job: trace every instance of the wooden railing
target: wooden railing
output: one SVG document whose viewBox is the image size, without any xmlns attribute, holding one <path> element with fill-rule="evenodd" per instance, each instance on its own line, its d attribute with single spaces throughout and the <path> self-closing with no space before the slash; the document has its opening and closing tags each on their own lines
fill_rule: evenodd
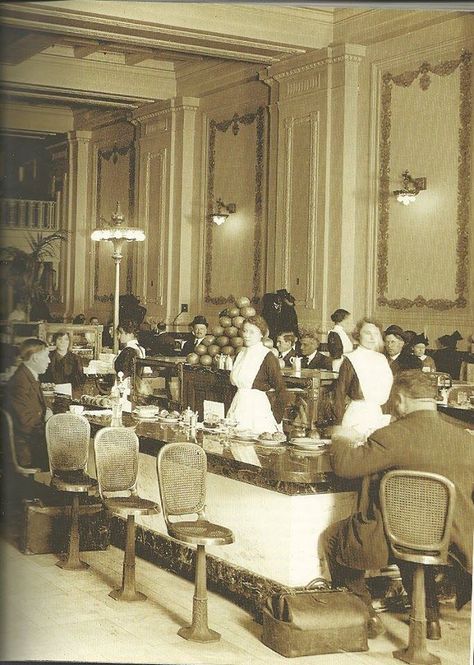
<svg viewBox="0 0 474 665">
<path fill-rule="evenodd" d="M 58 222 L 56 212 L 56 201 L 48 201 L 17 199 L 1 199 L 1 205 L 0 226 L 3 228 L 25 230 L 31 229 L 37 231 L 43 230 L 48 231 L 58 230 Z"/>
</svg>

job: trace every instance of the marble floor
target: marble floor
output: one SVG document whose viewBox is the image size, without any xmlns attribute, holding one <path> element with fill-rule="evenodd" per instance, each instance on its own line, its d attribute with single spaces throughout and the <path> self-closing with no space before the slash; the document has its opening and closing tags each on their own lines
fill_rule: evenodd
<svg viewBox="0 0 474 665">
<path fill-rule="evenodd" d="M 211 592 L 209 600 L 209 624 L 222 634 L 221 642 L 208 645 L 202 645 L 185 641 L 177 635 L 178 628 L 189 621 L 192 603 L 193 583 L 137 558 L 137 587 L 148 595 L 148 601 L 128 604 L 115 601 L 108 596 L 111 587 L 120 583 L 123 552 L 113 547 L 105 551 L 83 553 L 82 558 L 92 566 L 88 571 L 74 572 L 63 571 L 55 565 L 55 555 L 22 555 L 11 542 L 0 539 L 2 611 L 0 661 L 61 661 L 206 665 L 276 665 L 289 661 L 261 644 L 260 637 L 262 628 L 249 614 L 228 600 Z M 381 665 L 395 662 L 391 652 L 403 645 L 407 638 L 408 628 L 400 616 L 384 613 L 382 617 L 388 629 L 385 634 L 369 642 L 369 652 L 312 656 L 290 659 L 294 665 Z M 471 604 L 458 612 L 449 601 L 442 606 L 442 640 L 428 643 L 430 650 L 441 657 L 442 665 L 468 665 L 470 658 Z"/>
</svg>

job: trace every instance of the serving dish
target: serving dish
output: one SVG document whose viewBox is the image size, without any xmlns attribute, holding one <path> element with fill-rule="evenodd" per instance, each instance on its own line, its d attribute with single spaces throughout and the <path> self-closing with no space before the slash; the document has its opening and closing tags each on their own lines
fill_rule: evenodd
<svg viewBox="0 0 474 665">
<path fill-rule="evenodd" d="M 330 439 L 317 439 L 305 437 L 295 438 L 290 440 L 290 442 L 294 447 L 309 451 L 314 451 L 323 450 L 327 448 L 331 441 Z"/>
</svg>

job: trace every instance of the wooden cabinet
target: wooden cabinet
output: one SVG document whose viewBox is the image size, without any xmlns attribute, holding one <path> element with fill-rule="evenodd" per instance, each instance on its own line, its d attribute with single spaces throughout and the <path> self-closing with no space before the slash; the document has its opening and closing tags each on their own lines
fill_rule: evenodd
<svg viewBox="0 0 474 665">
<path fill-rule="evenodd" d="M 54 347 L 52 340 L 54 333 L 61 331 L 67 332 L 70 338 L 70 350 L 75 353 L 81 356 L 84 365 L 87 365 L 90 360 L 94 359 L 98 359 L 102 348 L 102 337 L 103 325 L 87 325 L 60 323 L 38 322 L 13 322 L 2 322 L 0 328 L 0 333 L 4 342 L 14 345 L 18 345 L 27 338 L 36 337 L 43 340 L 52 348 Z"/>
<path fill-rule="evenodd" d="M 183 364 L 180 371 L 181 387 L 181 401 L 183 409 L 189 406 L 193 411 L 198 411 L 199 419 L 203 420 L 203 406 L 204 400 L 210 400 L 223 403 L 226 414 L 229 408 L 237 388 L 230 383 L 229 376 L 230 372 L 226 370 L 213 369 L 201 366 L 195 366 Z"/>
</svg>

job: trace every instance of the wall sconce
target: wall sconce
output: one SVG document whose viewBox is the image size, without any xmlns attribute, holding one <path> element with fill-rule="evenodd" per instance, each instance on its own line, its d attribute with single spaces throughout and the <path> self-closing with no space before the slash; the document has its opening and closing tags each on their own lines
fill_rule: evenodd
<svg viewBox="0 0 474 665">
<path fill-rule="evenodd" d="M 393 191 L 393 193 L 397 198 L 397 200 L 404 205 L 408 205 L 412 202 L 416 200 L 416 197 L 421 190 L 426 190 L 426 177 L 412 178 L 407 169 L 402 173 L 403 185 L 402 189 Z"/>
<path fill-rule="evenodd" d="M 232 203 L 226 204 L 219 198 L 216 202 L 217 212 L 212 213 L 211 217 L 213 222 L 217 225 L 222 225 L 226 220 L 229 215 L 236 212 L 236 204 Z"/>
</svg>

